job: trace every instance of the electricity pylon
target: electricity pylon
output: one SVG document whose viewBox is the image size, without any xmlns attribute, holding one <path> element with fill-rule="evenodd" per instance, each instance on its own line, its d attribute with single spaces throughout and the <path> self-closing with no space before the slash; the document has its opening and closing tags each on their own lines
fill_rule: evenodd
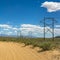
<svg viewBox="0 0 60 60">
<path fill-rule="evenodd" d="M 44 41 L 46 39 L 46 34 L 47 34 L 47 32 L 50 32 L 52 34 L 52 39 L 54 41 L 54 26 L 55 26 L 55 24 L 57 21 L 55 20 L 55 18 L 50 18 L 50 17 L 44 17 L 44 19 L 43 19 L 43 24 L 44 24 Z M 51 29 L 48 28 L 46 26 L 51 27 Z M 46 28 L 47 28 L 47 32 L 46 32 Z M 48 23 L 46 21 L 48 21 Z M 50 22 L 52 22 L 50 23 Z M 49 21 L 50 21 L 50 22 Z"/>
</svg>

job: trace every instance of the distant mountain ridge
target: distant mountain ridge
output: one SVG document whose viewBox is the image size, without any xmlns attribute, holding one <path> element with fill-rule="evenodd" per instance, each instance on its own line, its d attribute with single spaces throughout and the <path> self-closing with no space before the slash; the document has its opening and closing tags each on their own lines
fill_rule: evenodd
<svg viewBox="0 0 60 60">
<path fill-rule="evenodd" d="M 60 38 L 60 36 L 56 36 L 55 38 Z"/>
</svg>

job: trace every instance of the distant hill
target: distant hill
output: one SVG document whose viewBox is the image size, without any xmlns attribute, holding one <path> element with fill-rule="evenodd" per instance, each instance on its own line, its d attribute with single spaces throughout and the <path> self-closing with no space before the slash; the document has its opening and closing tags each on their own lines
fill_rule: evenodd
<svg viewBox="0 0 60 60">
<path fill-rule="evenodd" d="M 56 36 L 55 38 L 60 38 L 60 36 Z"/>
<path fill-rule="evenodd" d="M 10 35 L 4 34 L 0 34 L 0 37 L 16 37 L 16 35 Z"/>
</svg>

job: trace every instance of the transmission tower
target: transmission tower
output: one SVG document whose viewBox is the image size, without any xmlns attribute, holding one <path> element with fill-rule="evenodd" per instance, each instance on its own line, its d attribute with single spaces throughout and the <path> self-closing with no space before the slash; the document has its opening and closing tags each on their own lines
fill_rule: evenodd
<svg viewBox="0 0 60 60">
<path fill-rule="evenodd" d="M 29 37 L 32 38 L 32 31 L 27 32 L 29 33 Z"/>
<path fill-rule="evenodd" d="M 48 31 L 49 32 L 52 34 L 52 39 L 54 42 L 54 28 L 56 22 L 58 22 L 54 19 L 56 18 L 44 17 L 43 21 L 44 27 L 44 41 L 46 39 L 46 35 Z M 47 28 L 48 27 L 51 27 L 51 29 Z M 47 23 L 46 21 L 51 21 Z M 47 29 L 47 31 L 46 33 L 46 27 Z M 50 24 L 50 22 L 51 22 L 51 23 Z"/>
</svg>

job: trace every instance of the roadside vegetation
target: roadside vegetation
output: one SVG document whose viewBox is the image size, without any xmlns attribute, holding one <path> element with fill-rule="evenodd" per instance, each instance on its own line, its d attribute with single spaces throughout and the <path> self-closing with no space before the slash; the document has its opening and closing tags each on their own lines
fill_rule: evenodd
<svg viewBox="0 0 60 60">
<path fill-rule="evenodd" d="M 52 38 L 46 38 L 45 42 L 43 38 L 29 38 L 17 37 L 0 37 L 0 41 L 15 42 L 20 43 L 24 43 L 26 45 L 24 46 L 31 45 L 34 47 L 32 48 L 37 47 L 42 48 L 42 52 L 43 51 L 54 49 L 60 49 L 60 38 L 55 38 L 54 42 L 53 40 L 52 42 Z"/>
</svg>

